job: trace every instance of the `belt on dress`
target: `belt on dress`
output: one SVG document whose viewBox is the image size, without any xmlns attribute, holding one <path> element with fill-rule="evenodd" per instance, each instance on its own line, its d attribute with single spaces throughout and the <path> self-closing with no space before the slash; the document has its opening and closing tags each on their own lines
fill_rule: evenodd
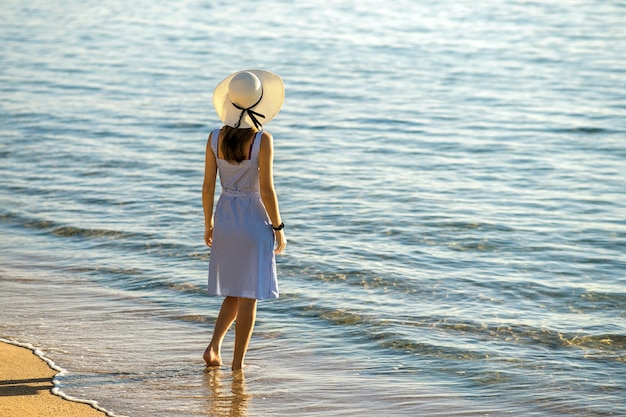
<svg viewBox="0 0 626 417">
<path fill-rule="evenodd" d="M 221 193 L 223 195 L 227 196 L 240 197 L 255 196 L 260 195 L 260 192 L 255 190 L 241 190 L 223 189 Z"/>
</svg>

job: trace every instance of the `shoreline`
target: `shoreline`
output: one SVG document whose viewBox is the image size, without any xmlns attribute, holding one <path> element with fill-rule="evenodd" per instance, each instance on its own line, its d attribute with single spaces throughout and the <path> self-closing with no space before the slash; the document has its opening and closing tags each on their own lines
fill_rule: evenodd
<svg viewBox="0 0 626 417">
<path fill-rule="evenodd" d="M 56 375 L 62 372 L 52 362 L 43 356 L 41 352 L 28 346 L 0 338 L 0 415 L 7 417 L 39 416 L 44 417 L 104 417 L 113 416 L 94 402 L 84 401 L 68 397 L 58 391 L 53 381 Z"/>
</svg>

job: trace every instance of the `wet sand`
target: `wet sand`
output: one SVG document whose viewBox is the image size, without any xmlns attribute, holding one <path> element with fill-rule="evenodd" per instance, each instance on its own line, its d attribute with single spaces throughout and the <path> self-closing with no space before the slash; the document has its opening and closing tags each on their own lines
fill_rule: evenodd
<svg viewBox="0 0 626 417">
<path fill-rule="evenodd" d="M 0 414 L 4 417 L 22 417 L 26 416 L 49 417 L 104 417 L 105 413 L 95 409 L 91 405 L 67 400 L 51 393 L 54 386 L 52 381 L 57 372 L 29 349 L 22 347 L 0 342 Z"/>
</svg>

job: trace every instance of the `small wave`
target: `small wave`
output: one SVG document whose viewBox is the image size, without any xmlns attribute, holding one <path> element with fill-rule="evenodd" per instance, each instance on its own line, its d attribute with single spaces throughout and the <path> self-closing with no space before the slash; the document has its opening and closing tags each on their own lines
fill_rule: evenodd
<svg viewBox="0 0 626 417">
<path fill-rule="evenodd" d="M 69 272 L 77 273 L 81 274 L 88 273 L 101 273 L 107 275 L 113 275 L 122 276 L 126 277 L 139 275 L 143 274 L 143 271 L 136 269 L 116 268 L 112 267 L 72 267 L 65 269 Z"/>
<path fill-rule="evenodd" d="M 378 318 L 372 315 L 340 309 L 327 308 L 315 305 L 306 305 L 295 309 L 308 316 L 319 318 L 334 326 L 342 326 L 358 328 L 358 336 L 373 342 L 383 349 L 388 349 L 411 355 L 418 353 L 422 355 L 432 356 L 441 359 L 465 359 L 472 360 L 485 358 L 485 354 L 465 349 L 433 344 L 406 338 L 393 331 L 394 325 L 392 321 Z"/>
<path fill-rule="evenodd" d="M 584 349 L 607 350 L 624 351 L 626 348 L 626 335 L 612 334 L 586 335 L 561 333 L 557 333 L 559 339 L 562 343 L 563 346 L 579 347 Z M 626 362 L 626 354 L 618 358 L 620 358 L 622 362 Z"/>
<path fill-rule="evenodd" d="M 207 128 L 207 125 L 200 123 L 185 122 L 181 122 L 177 123 L 164 123 L 159 126 L 165 129 L 178 129 L 182 130 L 193 129 L 203 129 Z"/>
<path fill-rule="evenodd" d="M 338 272 L 323 272 L 307 276 L 307 278 L 321 281 L 327 283 L 344 283 L 350 286 L 372 289 L 382 289 L 386 290 L 391 289 L 404 293 L 416 292 L 415 284 L 407 280 L 397 276 L 383 276 L 362 271 L 352 270 L 346 270 Z"/>
<path fill-rule="evenodd" d="M 437 229 L 448 229 L 452 231 L 469 231 L 476 230 L 486 232 L 515 232 L 515 229 L 507 225 L 501 224 L 478 222 L 473 222 L 453 221 L 443 218 L 439 220 L 433 216 L 432 220 L 426 220 L 423 224 L 425 227 Z"/>
<path fill-rule="evenodd" d="M 60 226 L 51 230 L 51 233 L 57 236 L 64 237 L 73 237 L 77 236 L 91 238 L 102 238 L 104 237 L 114 239 L 119 239 L 137 236 L 137 234 L 128 232 L 119 231 L 103 229 L 90 229 L 68 226 Z"/>
<path fill-rule="evenodd" d="M 417 354 L 434 357 L 440 359 L 455 360 L 477 360 L 489 358 L 487 354 L 472 350 L 464 349 L 448 346 L 437 345 L 409 340 L 390 333 L 384 333 L 373 337 L 374 340 L 379 339 L 379 347 L 411 354 Z"/>
<path fill-rule="evenodd" d="M 213 323 L 213 320 L 208 320 L 210 319 L 205 316 L 197 315 L 184 315 L 180 316 L 172 316 L 171 318 L 174 320 L 193 323 L 203 323 L 201 324 L 209 323 Z"/>
<path fill-rule="evenodd" d="M 24 217 L 10 212 L 0 213 L 0 222 L 11 224 L 34 230 L 49 231 L 54 235 L 61 237 L 74 237 L 99 238 L 120 239 L 140 236 L 136 233 L 106 229 L 88 228 L 83 228 L 71 226 L 64 226 L 54 221 L 43 219 L 35 219 Z"/>
<path fill-rule="evenodd" d="M 468 360 L 485 359 L 487 354 L 480 350 L 472 350 L 433 343 L 433 341 L 412 339 L 406 336 L 406 331 L 410 328 L 442 331 L 446 339 L 478 340 L 481 344 L 490 343 L 501 343 L 526 346 L 542 346 L 553 351 L 576 349 L 581 351 L 584 357 L 624 363 L 626 359 L 624 352 L 626 348 L 626 335 L 618 334 L 594 334 L 583 332 L 571 333 L 543 327 L 503 323 L 480 323 L 464 320 L 457 320 L 446 317 L 404 318 L 387 319 L 361 311 L 353 311 L 321 306 L 309 302 L 289 307 L 306 316 L 321 319 L 333 326 L 343 326 L 357 330 L 355 334 L 374 342 L 381 348 L 412 355 L 417 354 L 431 356 L 441 359 L 461 359 Z M 488 356 L 495 356 L 492 351 Z"/>
<path fill-rule="evenodd" d="M 497 245 L 492 243 L 486 239 L 475 240 L 469 239 L 464 240 L 466 241 L 458 242 L 452 242 L 448 244 L 448 249 L 459 252 L 471 251 L 484 252 L 494 252 L 501 249 L 501 245 Z"/>
<path fill-rule="evenodd" d="M 588 135 L 605 134 L 618 133 L 617 131 L 610 129 L 597 127 L 581 126 L 582 127 L 577 127 L 557 129 L 551 131 L 555 133 L 584 134 Z"/>
<path fill-rule="evenodd" d="M 366 323 L 367 321 L 365 316 L 350 312 L 340 309 L 336 310 L 331 310 L 324 312 L 320 314 L 320 318 L 324 319 L 334 325 L 352 325 Z"/>
<path fill-rule="evenodd" d="M 23 226 L 30 229 L 41 230 L 45 230 L 56 226 L 56 223 L 52 221 L 44 220 L 31 220 L 23 223 Z"/>
<path fill-rule="evenodd" d="M 154 271 L 131 268 L 104 266 L 83 266 L 67 268 L 66 271 L 83 275 L 89 275 L 104 281 L 108 285 L 115 284 L 116 287 L 120 287 L 127 291 L 148 291 L 166 293 L 169 298 L 174 298 L 182 296 L 193 296 L 204 295 L 205 291 L 204 287 L 195 284 L 183 282 L 173 282 L 168 279 L 161 279 L 155 276 Z"/>
</svg>

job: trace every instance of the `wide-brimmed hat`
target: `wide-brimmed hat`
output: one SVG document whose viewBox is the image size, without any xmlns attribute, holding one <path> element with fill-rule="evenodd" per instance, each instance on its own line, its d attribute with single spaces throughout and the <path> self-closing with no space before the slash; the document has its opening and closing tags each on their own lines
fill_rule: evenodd
<svg viewBox="0 0 626 417">
<path fill-rule="evenodd" d="M 273 119 L 279 112 L 284 101 L 284 84 L 282 78 L 275 74 L 264 70 L 244 70 L 230 75 L 218 84 L 214 91 L 213 98 L 213 104 L 220 119 L 224 124 L 232 127 L 261 129 L 262 125 Z"/>
</svg>

